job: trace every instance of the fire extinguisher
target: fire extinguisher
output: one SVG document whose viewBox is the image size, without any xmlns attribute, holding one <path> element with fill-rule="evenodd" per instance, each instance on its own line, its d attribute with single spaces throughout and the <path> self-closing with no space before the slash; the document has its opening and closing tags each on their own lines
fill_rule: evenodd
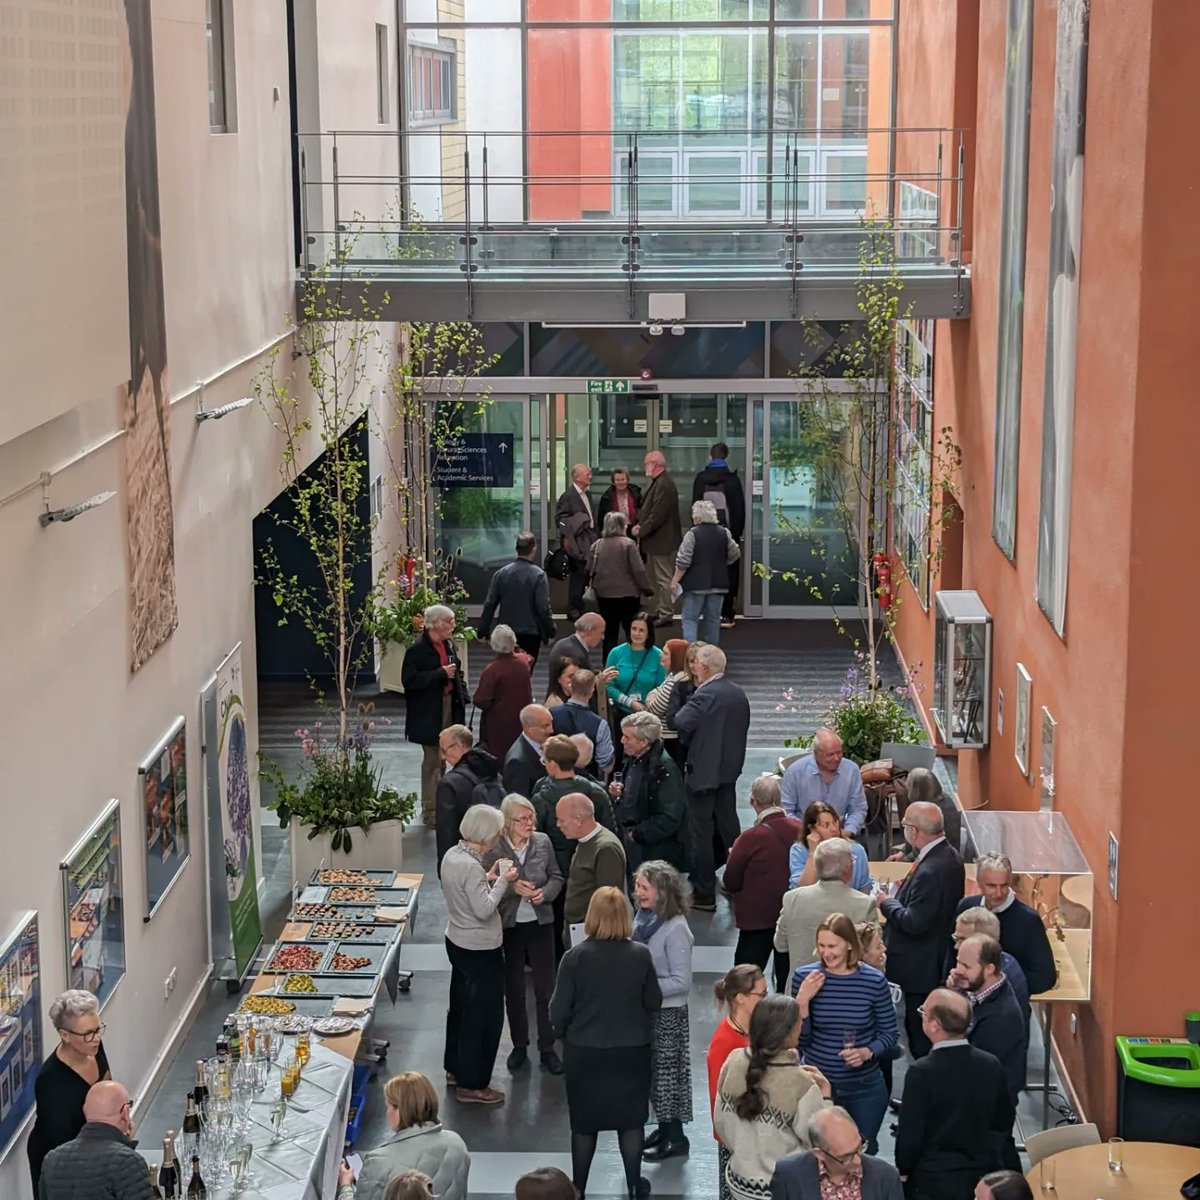
<svg viewBox="0 0 1200 1200">
<path fill-rule="evenodd" d="M 409 555 L 406 560 L 405 565 L 405 576 L 408 582 L 407 591 L 408 596 L 411 597 L 415 594 L 416 587 L 415 570 L 415 556 Z"/>
<path fill-rule="evenodd" d="M 885 610 L 889 609 L 892 603 L 891 576 L 890 558 L 883 552 L 877 552 L 872 559 L 876 584 L 875 591 L 881 608 Z"/>
</svg>

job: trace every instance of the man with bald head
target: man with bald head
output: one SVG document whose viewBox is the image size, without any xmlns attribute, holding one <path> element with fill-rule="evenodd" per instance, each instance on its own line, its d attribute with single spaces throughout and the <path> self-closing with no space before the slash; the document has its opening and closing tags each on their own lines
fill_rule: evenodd
<svg viewBox="0 0 1200 1200">
<path fill-rule="evenodd" d="M 579 616 L 582 610 L 582 597 L 587 585 L 587 558 L 598 535 L 594 509 L 588 490 L 592 481 L 592 470 L 587 464 L 579 463 L 571 468 L 571 483 L 559 497 L 556 508 L 556 525 L 563 547 L 571 562 L 571 573 L 568 584 L 568 618 L 573 619 Z"/>
<path fill-rule="evenodd" d="M 893 1161 L 906 1183 L 906 1195 L 923 1200 L 962 1200 L 982 1175 L 1001 1167 L 1003 1148 L 1012 1131 L 1015 1113 L 1002 1066 L 993 1055 L 971 1045 L 967 1039 L 972 1009 L 966 995 L 941 987 L 930 992 L 921 1007 L 921 1018 L 932 1052 L 907 1069 Z"/>
<path fill-rule="evenodd" d="M 668 470 L 665 458 L 660 451 L 651 451 L 643 458 L 644 471 L 649 483 L 644 491 L 639 512 L 639 522 L 632 530 L 646 559 L 649 576 L 655 591 L 650 605 L 657 624 L 669 624 L 674 618 L 674 600 L 671 594 L 671 581 L 675 568 L 676 555 L 683 537 L 677 488 Z"/>
<path fill-rule="evenodd" d="M 562 835 L 574 844 L 565 890 L 564 918 L 571 935 L 571 943 L 576 945 L 583 936 L 582 927 L 592 895 L 599 887 L 612 886 L 624 892 L 626 885 L 626 859 L 621 839 L 597 822 L 592 800 L 581 793 L 569 793 L 558 800 L 555 809 L 556 822 Z"/>
<path fill-rule="evenodd" d="M 786 814 L 801 821 L 807 807 L 815 801 L 827 802 L 838 815 L 847 837 L 853 837 L 861 831 L 867 819 L 868 809 L 860 768 L 852 761 L 844 757 L 842 741 L 834 730 L 822 725 L 815 733 L 811 754 L 801 756 L 786 769 L 781 786 L 782 806 Z"/>
<path fill-rule="evenodd" d="M 529 704 L 522 708 L 519 715 L 522 731 L 506 755 L 502 770 L 502 779 L 505 791 L 510 794 L 514 793 L 531 800 L 535 785 L 547 775 L 542 759 L 544 743 L 553 734 L 553 723 L 550 711 L 541 704 Z"/>
<path fill-rule="evenodd" d="M 91 1087 L 86 1096 L 83 1111 L 85 1124 L 75 1139 L 52 1150 L 43 1162 L 39 1186 L 39 1200 L 153 1200 L 146 1161 L 135 1149 L 130 1097 L 124 1085 L 114 1081 L 101 1081 Z"/>
<path fill-rule="evenodd" d="M 909 804 L 901 824 L 907 841 L 917 852 L 916 860 L 894 894 L 890 889 L 879 888 L 875 896 L 886 922 L 887 975 L 904 993 L 906 1034 L 910 1053 L 917 1059 L 928 1053 L 930 1044 L 917 1011 L 925 996 L 942 981 L 945 947 L 954 930 L 956 910 L 965 890 L 965 873 L 960 855 L 945 839 L 941 808 L 929 801 Z"/>
<path fill-rule="evenodd" d="M 807 1131 L 811 1150 L 786 1155 L 778 1160 L 770 1184 L 771 1200 L 824 1200 L 828 1197 L 854 1197 L 858 1200 L 903 1200 L 902 1184 L 897 1169 L 876 1156 L 864 1154 L 865 1141 L 849 1112 L 838 1105 L 818 1108 L 808 1122 Z"/>
</svg>

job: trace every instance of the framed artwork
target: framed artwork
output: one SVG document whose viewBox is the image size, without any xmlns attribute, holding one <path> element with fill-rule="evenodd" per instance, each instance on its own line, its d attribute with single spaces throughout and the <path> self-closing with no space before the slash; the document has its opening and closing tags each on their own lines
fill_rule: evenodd
<svg viewBox="0 0 1200 1200">
<path fill-rule="evenodd" d="M 0 943 L 0 1159 L 6 1157 L 21 1126 L 34 1104 L 36 1068 L 42 1056 L 40 977 L 40 959 L 37 912 L 29 911 L 22 916 Z"/>
<path fill-rule="evenodd" d="M 60 864 L 64 910 L 64 942 L 67 948 L 67 987 L 92 991 L 103 1006 L 125 974 L 125 945 L 119 802 L 113 798 L 93 825 Z"/>
<path fill-rule="evenodd" d="M 1054 746 L 1057 723 L 1047 708 L 1043 706 L 1041 710 L 1041 755 L 1039 773 L 1041 789 L 1041 810 L 1046 811 L 1053 809 L 1055 792 L 1054 755 Z"/>
<path fill-rule="evenodd" d="M 141 802 L 146 909 L 144 920 L 149 921 L 179 877 L 190 858 L 190 843 L 188 817 L 186 733 L 184 717 L 179 716 L 138 769 L 138 792 Z"/>
<path fill-rule="evenodd" d="M 1022 663 L 1018 663 L 1016 667 L 1017 676 L 1014 721 L 1014 753 L 1022 774 L 1028 779 L 1030 773 L 1029 758 L 1029 731 L 1030 727 L 1032 678 Z"/>
</svg>

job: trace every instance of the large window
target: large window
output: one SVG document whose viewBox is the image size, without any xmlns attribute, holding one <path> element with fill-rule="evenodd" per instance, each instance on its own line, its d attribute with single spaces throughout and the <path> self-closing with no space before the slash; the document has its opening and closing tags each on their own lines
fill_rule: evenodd
<svg viewBox="0 0 1200 1200">
<path fill-rule="evenodd" d="M 896 457 L 893 493 L 894 544 L 922 606 L 927 609 L 929 600 L 930 530 L 933 436 L 933 348 L 935 323 L 931 320 L 898 322 L 896 347 L 895 402 L 896 420 Z"/>
<path fill-rule="evenodd" d="M 235 127 L 233 119 L 233 103 L 234 89 L 232 19 L 226 0 L 206 0 L 206 31 L 209 97 L 210 129 L 214 132 L 232 132 Z"/>
<path fill-rule="evenodd" d="M 453 49 L 409 44 L 409 120 L 420 124 L 455 121 L 457 113 L 456 56 Z"/>
</svg>

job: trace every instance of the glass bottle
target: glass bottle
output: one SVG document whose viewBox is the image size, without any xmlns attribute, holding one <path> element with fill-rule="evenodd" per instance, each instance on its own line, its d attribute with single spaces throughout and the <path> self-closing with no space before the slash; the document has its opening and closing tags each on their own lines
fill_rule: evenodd
<svg viewBox="0 0 1200 1200">
<path fill-rule="evenodd" d="M 236 1064 L 239 1060 L 241 1056 L 241 1035 L 238 1022 L 234 1019 L 230 1017 L 228 1034 L 229 1052 L 231 1062 Z"/>
<path fill-rule="evenodd" d="M 184 1121 L 182 1126 L 181 1147 L 185 1161 L 197 1153 L 199 1147 L 201 1127 L 200 1119 L 194 1095 L 188 1095 L 187 1100 Z"/>
<path fill-rule="evenodd" d="M 196 1082 L 192 1094 L 193 1098 L 202 1121 L 207 1118 L 208 1097 L 209 1093 L 205 1072 L 205 1065 L 203 1060 L 196 1060 Z"/>
<path fill-rule="evenodd" d="M 153 1200 L 163 1200 L 163 1194 L 158 1184 L 159 1166 L 155 1163 L 149 1163 L 148 1168 L 150 1194 Z"/>
<path fill-rule="evenodd" d="M 229 1054 L 229 1031 L 228 1020 L 226 1020 L 216 1041 L 216 1056 L 220 1058 Z"/>
<path fill-rule="evenodd" d="M 192 1173 L 186 1194 L 187 1200 L 207 1200 L 207 1189 L 201 1177 L 200 1162 L 198 1155 L 194 1154 L 192 1158 Z"/>
<path fill-rule="evenodd" d="M 158 1182 L 164 1200 L 179 1200 L 181 1183 L 179 1167 L 174 1146 L 174 1131 L 169 1130 L 163 1140 L 163 1160 L 159 1171 Z"/>
</svg>

